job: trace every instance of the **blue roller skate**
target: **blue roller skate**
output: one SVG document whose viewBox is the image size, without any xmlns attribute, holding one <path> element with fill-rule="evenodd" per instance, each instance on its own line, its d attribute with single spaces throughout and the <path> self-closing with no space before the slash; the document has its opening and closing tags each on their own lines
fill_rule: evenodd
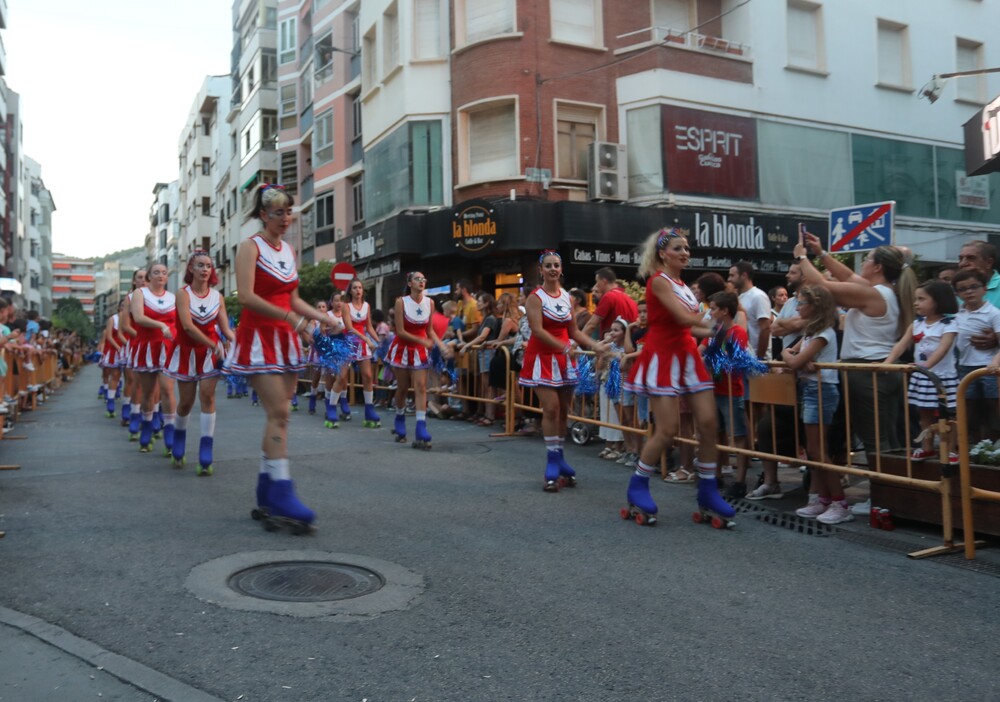
<svg viewBox="0 0 1000 702">
<path fill-rule="evenodd" d="M 256 501 L 257 507 L 251 510 L 251 516 L 256 522 L 264 519 L 268 516 L 267 497 L 271 482 L 270 474 L 266 472 L 260 472 L 258 475 L 258 481 L 256 489 Z"/>
<path fill-rule="evenodd" d="M 123 402 L 121 410 L 121 425 L 126 427 L 129 425 L 131 416 L 131 406 L 130 402 Z"/>
<path fill-rule="evenodd" d="M 130 421 L 128 429 L 129 433 L 129 441 L 138 441 L 141 427 L 141 412 L 135 412 L 130 414 Z"/>
<path fill-rule="evenodd" d="M 309 396 L 308 407 L 308 414 L 314 415 L 316 411 L 317 397 L 314 393 Z"/>
<path fill-rule="evenodd" d="M 257 394 L 255 390 L 251 392 L 251 405 L 257 407 L 255 406 L 259 406 L 259 399 Z M 246 393 L 243 395 L 246 396 Z"/>
<path fill-rule="evenodd" d="M 325 403 L 326 408 L 325 411 L 325 420 L 324 425 L 325 427 L 334 429 L 339 428 L 337 409 L 336 405 L 326 400 Z"/>
<path fill-rule="evenodd" d="M 576 487 L 576 471 L 565 461 L 563 449 L 558 449 L 557 453 L 559 468 L 559 479 L 560 487 Z"/>
<path fill-rule="evenodd" d="M 197 472 L 197 476 L 211 476 L 213 473 L 213 452 L 214 438 L 210 436 L 204 436 L 200 438 L 199 453 L 199 465 Z"/>
<path fill-rule="evenodd" d="M 99 386 L 98 398 L 100 400 L 106 399 L 107 393 L 107 388 L 103 385 Z"/>
<path fill-rule="evenodd" d="M 298 412 L 299 402 L 297 393 L 293 395 L 291 401 L 291 412 Z"/>
<path fill-rule="evenodd" d="M 560 473 L 560 465 L 557 451 L 547 451 L 547 460 L 545 472 L 543 490 L 547 492 L 558 492 L 561 486 Z"/>
<path fill-rule="evenodd" d="M 292 480 L 271 480 L 267 489 L 266 500 L 266 513 L 263 519 L 263 525 L 266 531 L 274 531 L 281 526 L 288 526 L 294 535 L 305 534 L 315 530 L 315 513 L 301 502 L 295 494 Z"/>
<path fill-rule="evenodd" d="M 380 417 L 376 412 L 374 406 L 370 404 L 365 404 L 365 415 L 363 425 L 366 428 L 371 428 L 373 429 L 381 427 L 381 421 Z"/>
<path fill-rule="evenodd" d="M 186 441 L 186 429 L 175 429 L 173 436 L 173 440 L 171 449 L 172 457 L 172 465 L 176 468 L 182 468 L 185 463 Z"/>
<path fill-rule="evenodd" d="M 164 445 L 164 457 L 172 458 L 172 451 L 175 429 L 174 424 L 165 424 L 162 430 Z"/>
<path fill-rule="evenodd" d="M 396 441 L 402 443 L 406 441 L 406 427 L 405 414 L 396 414 L 393 427 L 391 431 Z"/>
<path fill-rule="evenodd" d="M 109 393 L 108 398 L 106 404 L 106 417 L 112 419 L 115 417 L 115 396 Z"/>
<path fill-rule="evenodd" d="M 419 420 L 416 422 L 415 433 L 415 439 L 412 445 L 415 448 L 426 450 L 432 449 L 431 438 L 426 426 L 426 420 Z M 405 419 L 404 421 L 404 431 L 405 429 Z"/>
<path fill-rule="evenodd" d="M 339 401 L 339 407 L 341 418 L 345 421 L 351 421 L 352 417 L 352 412 L 346 395 L 342 395 Z"/>
<path fill-rule="evenodd" d="M 161 433 L 163 426 L 162 414 L 161 411 L 154 411 L 152 421 L 152 425 L 153 437 L 157 439 L 161 438 Z"/>
<path fill-rule="evenodd" d="M 719 529 L 735 527 L 735 523 L 732 519 L 737 511 L 723 499 L 718 490 L 718 486 L 715 477 L 703 477 L 699 475 L 697 486 L 697 495 L 698 511 L 693 513 L 692 518 L 695 523 L 709 523 L 714 528 Z"/>
<path fill-rule="evenodd" d="M 652 526 L 656 524 L 658 508 L 651 496 L 649 488 L 649 476 L 633 474 L 631 478 L 627 491 L 628 506 L 620 510 L 620 516 L 625 520 L 634 520 L 636 524 Z"/>
<path fill-rule="evenodd" d="M 152 451 L 153 443 L 153 437 L 152 420 L 141 419 L 139 439 L 140 445 L 139 452 L 148 453 Z"/>
</svg>

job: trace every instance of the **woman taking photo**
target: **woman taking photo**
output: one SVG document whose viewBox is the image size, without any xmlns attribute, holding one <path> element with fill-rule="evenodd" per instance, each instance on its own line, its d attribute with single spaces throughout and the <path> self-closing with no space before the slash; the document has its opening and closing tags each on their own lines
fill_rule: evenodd
<svg viewBox="0 0 1000 702">
<path fill-rule="evenodd" d="M 165 373 L 178 382 L 178 403 L 172 449 L 173 462 L 176 467 L 184 466 L 187 423 L 197 391 L 200 401 L 200 415 L 199 476 L 212 474 L 213 451 L 215 420 L 215 389 L 225 353 L 220 332 L 230 344 L 234 341 L 234 334 L 230 328 L 224 302 L 220 293 L 211 286 L 218 285 L 218 277 L 208 252 L 199 250 L 194 252 L 188 261 L 184 278 L 185 286 L 177 293 L 177 313 L 179 324 L 176 341 Z"/>
<path fill-rule="evenodd" d="M 161 374 L 166 365 L 172 343 L 176 333 L 176 302 L 174 294 L 166 290 L 168 272 L 164 264 L 156 263 L 149 268 L 146 275 L 147 285 L 133 294 L 131 301 L 131 320 L 138 334 L 131 346 L 131 368 L 137 373 L 141 396 L 140 452 L 151 452 L 154 430 L 153 421 L 155 390 L 159 388 L 159 404 L 167 410 L 163 413 L 165 456 L 169 456 L 173 438 L 174 408 L 173 380 Z"/>
<path fill-rule="evenodd" d="M 256 492 L 257 508 L 251 512 L 254 518 L 263 519 L 265 528 L 271 530 L 281 523 L 288 524 L 295 533 L 303 533 L 313 527 L 316 515 L 297 498 L 290 478 L 287 440 L 291 398 L 295 390 L 298 374 L 306 365 L 298 333 L 312 320 L 326 324 L 327 317 L 299 298 L 298 275 L 293 249 L 283 238 L 292 222 L 294 199 L 280 185 L 262 184 L 255 194 L 253 215 L 260 220 L 264 230 L 239 244 L 236 259 L 238 295 L 242 310 L 235 343 L 225 364 L 229 372 L 249 376 L 251 384 L 264 406 L 266 418 L 262 439 L 262 456 Z"/>
<path fill-rule="evenodd" d="M 416 271 L 407 274 L 408 294 L 395 301 L 395 335 L 388 349 L 386 361 L 392 368 L 397 380 L 395 399 L 396 415 L 392 432 L 398 442 L 406 442 L 405 408 L 409 389 L 414 388 L 416 422 L 414 448 L 430 449 L 432 439 L 426 427 L 426 406 L 427 370 L 430 365 L 429 350 L 436 345 L 445 359 L 451 354 L 430 325 L 433 309 L 433 301 L 424 294 L 426 279 L 423 273 Z"/>
<path fill-rule="evenodd" d="M 360 372 L 365 411 L 364 426 L 368 428 L 381 428 L 381 421 L 374 408 L 374 383 L 372 362 L 374 349 L 377 344 L 378 337 L 372 322 L 370 305 L 365 299 L 363 281 L 354 277 L 348 288 L 348 300 L 343 317 L 347 333 L 355 336 L 357 340 L 357 350 L 356 361 Z M 345 394 L 341 407 L 346 413 L 351 414 Z"/>
<path fill-rule="evenodd" d="M 518 384 L 534 389 L 542 411 L 542 429 L 547 455 L 543 486 L 543 491 L 556 492 L 562 487 L 574 487 L 576 483 L 576 472 L 565 460 L 563 450 L 569 410 L 577 382 L 576 361 L 570 357 L 571 339 L 580 346 L 603 353 L 608 347 L 584 335 L 574 321 L 571 295 L 561 287 L 562 265 L 560 254 L 548 249 L 539 256 L 539 268 L 542 284 L 528 298 L 525 305 L 531 335 L 526 348 Z"/>
<path fill-rule="evenodd" d="M 628 507 L 621 509 L 621 516 L 641 524 L 655 524 L 657 509 L 649 490 L 649 480 L 663 452 L 670 447 L 678 431 L 681 397 L 686 398 L 698 433 L 698 458 L 694 462 L 698 476 L 696 522 L 710 516 L 714 527 L 728 526 L 735 510 L 723 500 L 718 491 L 716 477 L 717 408 L 712 377 L 704 365 L 691 330 L 702 322 L 704 314 L 698 310 L 698 300 L 679 276 L 690 262 L 690 249 L 686 238 L 675 229 L 655 232 L 646 239 L 638 275 L 648 278 L 645 297 L 648 315 L 648 329 L 642 349 L 633 364 L 624 388 L 650 397 L 651 412 L 656 416 L 655 433 L 648 440 L 642 450 L 627 491 Z"/>
</svg>

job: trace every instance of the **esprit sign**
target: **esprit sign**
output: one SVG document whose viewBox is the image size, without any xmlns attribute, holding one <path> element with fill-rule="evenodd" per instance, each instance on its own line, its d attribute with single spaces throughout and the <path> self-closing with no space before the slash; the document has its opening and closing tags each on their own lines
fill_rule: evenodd
<svg viewBox="0 0 1000 702">
<path fill-rule="evenodd" d="M 484 201 L 469 201 L 456 206 L 452 221 L 452 239 L 455 247 L 465 252 L 474 254 L 483 253 L 496 242 L 497 231 L 496 212 L 490 204 Z"/>
<path fill-rule="evenodd" d="M 999 95 L 964 124 L 966 167 L 966 172 L 968 176 L 983 175 L 993 172 L 1000 171 L 1000 113 L 1000 97 Z"/>
<path fill-rule="evenodd" d="M 754 120 L 747 118 L 663 105 L 662 112 L 667 189 L 671 192 L 722 196 L 753 200 L 757 197 L 756 132 Z"/>
</svg>

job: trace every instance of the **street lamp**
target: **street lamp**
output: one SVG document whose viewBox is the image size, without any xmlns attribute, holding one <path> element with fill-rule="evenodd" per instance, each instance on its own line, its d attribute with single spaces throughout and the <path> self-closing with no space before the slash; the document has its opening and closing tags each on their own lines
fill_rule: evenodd
<svg viewBox="0 0 1000 702">
<path fill-rule="evenodd" d="M 929 102 L 933 104 L 940 97 L 947 79 L 959 77 L 975 76 L 984 74 L 1000 72 L 1000 67 L 991 68 L 962 71 L 938 74 L 933 75 L 931 79 L 920 91 L 919 96 L 927 98 Z"/>
</svg>

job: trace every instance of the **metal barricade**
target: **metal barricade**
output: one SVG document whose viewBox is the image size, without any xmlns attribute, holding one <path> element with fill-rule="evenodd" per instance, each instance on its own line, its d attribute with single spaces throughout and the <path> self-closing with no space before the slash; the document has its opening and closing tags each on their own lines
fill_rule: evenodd
<svg viewBox="0 0 1000 702">
<path fill-rule="evenodd" d="M 969 434 L 968 429 L 969 419 L 966 394 L 968 387 L 979 378 L 996 374 L 988 368 L 980 368 L 968 374 L 961 380 L 957 392 L 957 418 L 959 459 L 959 485 L 963 524 L 964 551 L 966 559 L 971 560 L 975 558 L 976 546 L 986 543 L 975 539 L 975 532 L 973 498 L 994 503 L 1000 503 L 1000 492 L 977 487 L 972 484 L 972 478 Z"/>
</svg>

